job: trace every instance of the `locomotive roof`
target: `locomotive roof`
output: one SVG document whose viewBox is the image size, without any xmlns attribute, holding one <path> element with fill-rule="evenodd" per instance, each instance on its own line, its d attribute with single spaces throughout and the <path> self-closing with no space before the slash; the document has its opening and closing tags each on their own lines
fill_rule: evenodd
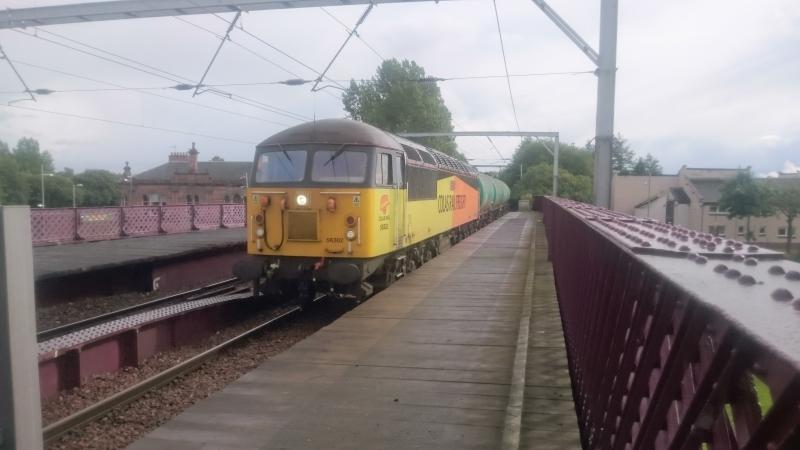
<svg viewBox="0 0 800 450">
<path fill-rule="evenodd" d="M 419 151 L 425 151 L 433 158 L 432 165 L 446 171 L 475 176 L 477 169 L 444 153 L 424 146 L 418 143 L 390 133 L 368 124 L 362 122 L 346 119 L 323 119 L 302 124 L 289 128 L 274 135 L 261 142 L 258 147 L 281 144 L 282 145 L 311 143 L 350 144 L 367 145 L 406 151 L 405 147 L 410 147 Z M 420 161 L 413 164 L 426 165 Z"/>
<path fill-rule="evenodd" d="M 302 124 L 289 128 L 274 135 L 261 142 L 258 147 L 277 144 L 297 144 L 313 142 L 320 143 L 353 144 L 371 145 L 401 150 L 400 146 L 393 136 L 382 130 L 366 123 L 345 119 L 323 119 Z"/>
</svg>

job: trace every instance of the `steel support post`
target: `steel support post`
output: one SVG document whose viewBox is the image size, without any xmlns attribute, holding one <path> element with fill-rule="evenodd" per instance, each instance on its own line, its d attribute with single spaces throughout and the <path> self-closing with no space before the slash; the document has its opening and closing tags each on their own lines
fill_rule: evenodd
<svg viewBox="0 0 800 450">
<path fill-rule="evenodd" d="M 42 449 L 41 407 L 40 402 L 36 334 L 32 243 L 29 206 L 0 206 L 0 450 Z"/>
<path fill-rule="evenodd" d="M 597 72 L 598 82 L 597 96 L 595 150 L 594 161 L 594 184 L 595 204 L 609 209 L 611 202 L 612 157 L 615 87 L 616 56 L 618 5 L 618 0 L 601 0 L 600 36 L 599 43 L 599 60 Z"/>
<path fill-rule="evenodd" d="M 554 145 L 553 154 L 554 158 L 553 171 L 553 184 L 552 193 L 553 197 L 558 197 L 559 175 L 559 151 L 560 145 L 558 135 L 554 139 Z"/>
</svg>

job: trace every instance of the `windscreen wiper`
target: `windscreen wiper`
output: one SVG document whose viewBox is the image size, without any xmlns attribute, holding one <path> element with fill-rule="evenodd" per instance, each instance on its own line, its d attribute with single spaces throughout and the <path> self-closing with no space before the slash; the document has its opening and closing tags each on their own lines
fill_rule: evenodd
<svg viewBox="0 0 800 450">
<path fill-rule="evenodd" d="M 282 145 L 278 144 L 278 146 L 284 155 L 288 160 L 292 166 L 294 168 L 293 161 L 286 150 L 284 149 Z"/>
<path fill-rule="evenodd" d="M 324 164 L 324 166 L 328 166 L 331 162 L 337 158 L 344 152 L 346 145 L 342 145 Z"/>
</svg>

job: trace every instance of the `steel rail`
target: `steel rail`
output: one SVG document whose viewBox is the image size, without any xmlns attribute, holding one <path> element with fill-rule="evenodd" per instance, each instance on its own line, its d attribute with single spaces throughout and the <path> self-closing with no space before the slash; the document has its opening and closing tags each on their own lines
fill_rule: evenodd
<svg viewBox="0 0 800 450">
<path fill-rule="evenodd" d="M 77 330 L 78 329 L 94 325 L 157 306 L 176 301 L 185 301 L 197 299 L 199 295 L 216 294 L 228 289 L 235 288 L 235 282 L 239 279 L 234 277 L 197 288 L 173 294 L 142 303 L 134 305 L 55 327 L 44 330 L 37 333 L 37 342 L 42 342 Z"/>
<path fill-rule="evenodd" d="M 234 337 L 138 383 L 112 395 L 82 410 L 72 414 L 48 425 L 43 428 L 43 437 L 46 444 L 76 428 L 104 416 L 116 408 L 129 404 L 145 394 L 169 383 L 176 379 L 193 371 L 216 356 L 222 351 L 283 321 L 304 310 L 301 306 L 295 306 L 290 309 Z M 327 295 L 319 295 L 311 301 L 315 303 L 327 297 Z"/>
</svg>

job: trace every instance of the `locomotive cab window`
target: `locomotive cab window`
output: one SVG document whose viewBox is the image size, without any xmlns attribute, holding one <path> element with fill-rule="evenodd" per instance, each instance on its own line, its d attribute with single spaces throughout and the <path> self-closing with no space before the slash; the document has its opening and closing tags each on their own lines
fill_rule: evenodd
<svg viewBox="0 0 800 450">
<path fill-rule="evenodd" d="M 394 185 L 400 187 L 404 186 L 404 166 L 405 166 L 403 157 L 398 155 L 394 155 L 392 162 L 393 168 L 393 177 Z"/>
<path fill-rule="evenodd" d="M 299 182 L 305 178 L 305 173 L 307 152 L 304 150 L 295 150 L 277 149 L 264 152 L 258 155 L 255 167 L 255 183 Z"/>
<path fill-rule="evenodd" d="M 391 154 L 381 153 L 376 154 L 375 177 L 375 183 L 378 185 L 393 185 L 393 169 L 392 158 Z"/>
<path fill-rule="evenodd" d="M 361 183 L 365 181 L 367 169 L 367 154 L 359 151 L 339 150 L 319 150 L 314 153 L 311 175 L 312 181 L 325 182 Z"/>
</svg>

